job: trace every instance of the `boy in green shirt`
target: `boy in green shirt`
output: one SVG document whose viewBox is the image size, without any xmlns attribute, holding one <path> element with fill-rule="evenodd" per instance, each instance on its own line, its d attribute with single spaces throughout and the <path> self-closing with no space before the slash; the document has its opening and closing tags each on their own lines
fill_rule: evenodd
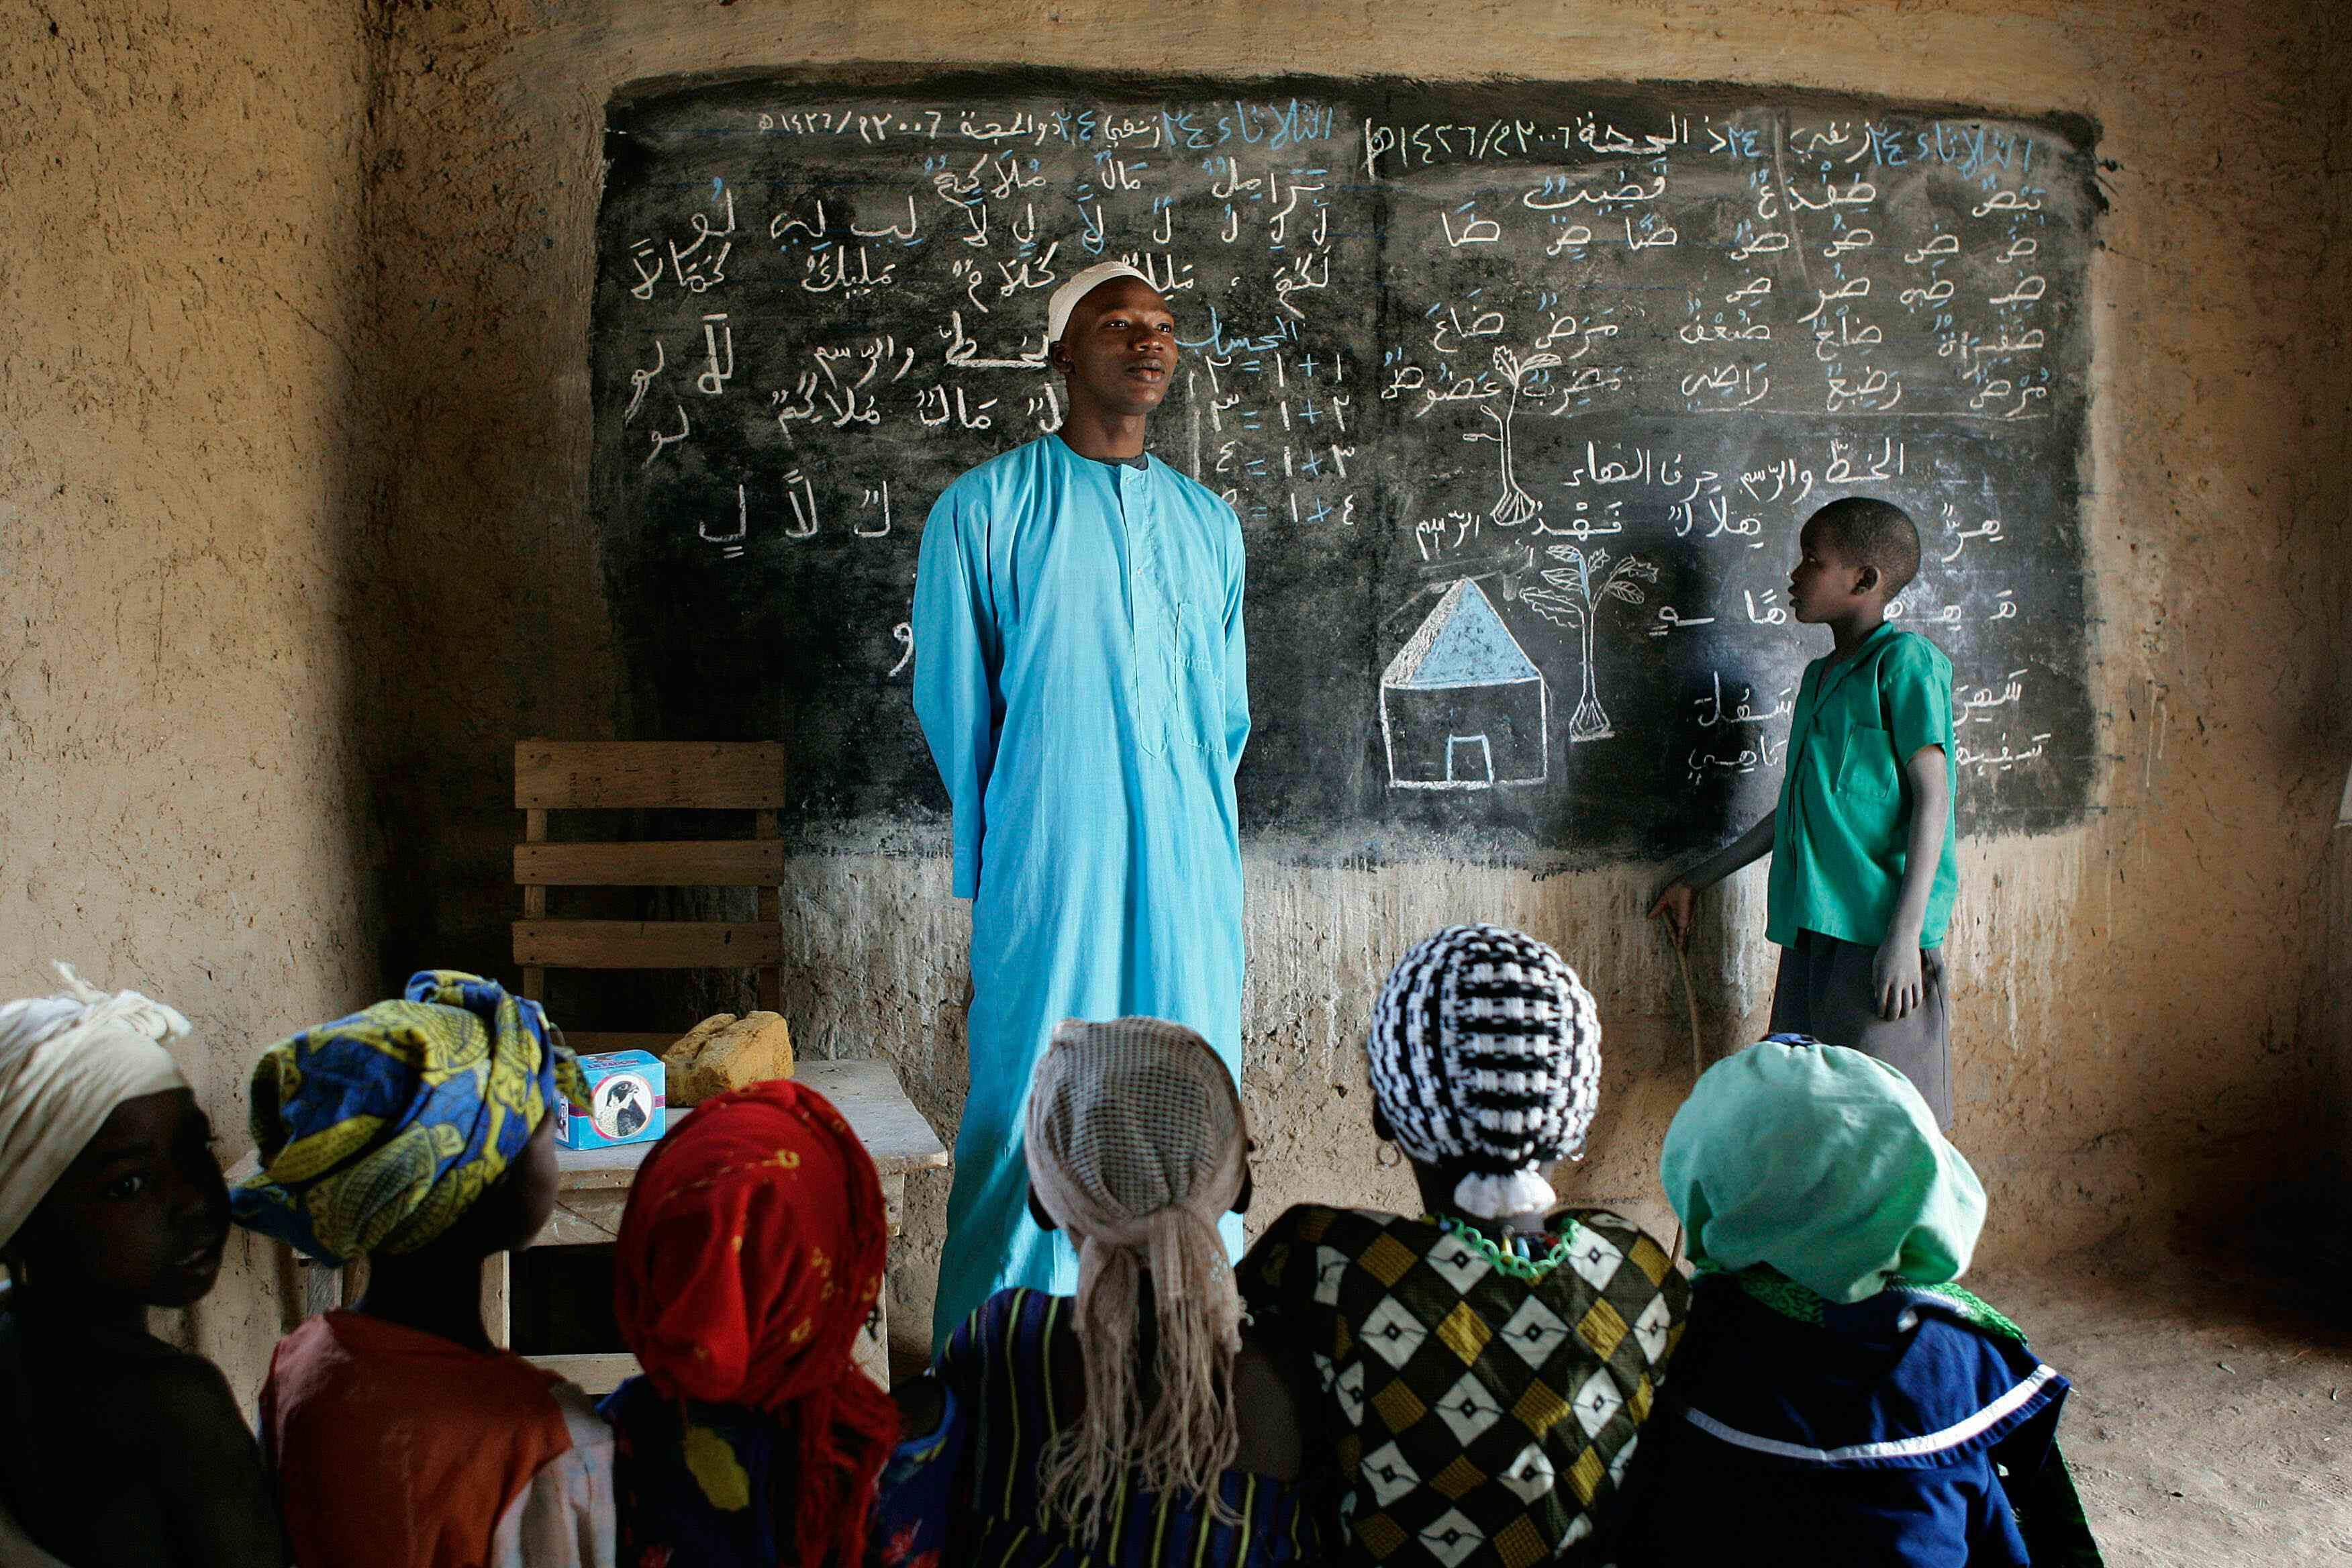
<svg viewBox="0 0 2352 1568">
<path fill-rule="evenodd" d="M 1795 702 L 1780 802 L 1773 812 L 1664 888 L 1649 912 L 1666 919 L 1678 946 L 1686 942 L 1697 892 L 1770 852 L 1767 937 L 1783 948 L 1769 1027 L 1860 1050 L 1894 1065 L 1912 1080 L 1946 1130 L 1951 1125 L 1948 1031 L 1941 948 L 1957 881 L 1952 803 L 1956 782 L 1950 661 L 1931 641 L 1887 623 L 1886 605 L 1915 576 L 1921 558 L 1917 528 L 1901 509 L 1880 500 L 1850 497 L 1820 509 L 1805 523 L 1788 598 L 1795 619 L 1832 629 L 1833 650 L 1808 665 Z"/>
</svg>

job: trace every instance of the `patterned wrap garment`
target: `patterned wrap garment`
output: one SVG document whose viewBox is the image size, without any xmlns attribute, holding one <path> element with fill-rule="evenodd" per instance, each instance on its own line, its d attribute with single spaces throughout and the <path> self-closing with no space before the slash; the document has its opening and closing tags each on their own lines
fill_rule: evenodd
<svg viewBox="0 0 2352 1568">
<path fill-rule="evenodd" d="M 1689 1289 L 1661 1247 L 1628 1221 L 1601 1210 L 1554 1217 L 1554 1240 L 1570 1244 L 1554 1267 L 1514 1271 L 1437 1221 L 1307 1205 L 1290 1209 L 1260 1239 L 1238 1272 L 1257 1331 L 1313 1360 L 1324 1394 L 1307 1427 L 1308 1451 L 1332 1454 L 1343 1543 L 1333 1562 L 1499 1568 L 1582 1563 L 1622 1480 L 1685 1314 Z"/>
<path fill-rule="evenodd" d="M 456 971 L 425 971 L 411 976 L 403 1000 L 386 1001 L 290 1037 L 265 1051 L 252 1074 L 250 1123 L 262 1167 L 231 1191 L 234 1219 L 331 1265 L 373 1252 L 408 1254 L 439 1237 L 509 1170 L 560 1093 L 584 1109 L 586 1086 L 571 1051 L 555 1041 L 540 1004 L 511 995 L 494 982 Z"/>
</svg>

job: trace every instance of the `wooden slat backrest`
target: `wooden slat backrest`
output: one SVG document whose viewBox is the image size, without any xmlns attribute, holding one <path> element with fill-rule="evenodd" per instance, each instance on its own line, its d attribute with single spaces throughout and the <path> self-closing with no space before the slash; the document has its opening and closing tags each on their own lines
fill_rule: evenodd
<svg viewBox="0 0 2352 1568">
<path fill-rule="evenodd" d="M 516 806 L 524 810 L 659 808 L 730 810 L 775 810 L 786 804 L 785 747 L 776 742 L 565 742 L 529 740 L 518 742 L 515 754 Z"/>
<path fill-rule="evenodd" d="M 525 843 L 514 847 L 514 880 L 530 889 L 556 886 L 603 887 L 776 887 L 782 881 L 784 865 L 783 843 L 777 837 L 743 840 Z M 763 910 L 763 920 L 775 917 Z"/>
<path fill-rule="evenodd" d="M 780 963 L 783 947 L 780 922 L 653 921 L 586 920 L 527 920 L 513 923 L 513 945 L 516 963 L 538 968 L 752 968 Z"/>
<path fill-rule="evenodd" d="M 590 1055 L 640 1048 L 659 1056 L 678 1041 L 677 1031 L 578 1031 L 566 1029 L 562 1031 L 563 1041 L 578 1054 Z"/>
<path fill-rule="evenodd" d="M 522 968 L 523 994 L 543 999 L 548 968 L 613 969 L 747 968 L 756 970 L 759 1006 L 780 1010 L 782 945 L 780 886 L 784 864 L 779 810 L 785 797 L 785 753 L 781 742 L 566 742 L 534 739 L 516 743 L 515 804 L 525 812 L 525 840 L 514 849 L 514 879 L 523 889 L 523 919 L 512 924 L 512 960 Z M 550 920 L 548 889 L 551 887 L 749 887 L 757 889 L 757 920 L 751 921 Z M 549 812 L 583 809 L 751 811 L 754 838 L 611 842 L 549 841 Z"/>
</svg>

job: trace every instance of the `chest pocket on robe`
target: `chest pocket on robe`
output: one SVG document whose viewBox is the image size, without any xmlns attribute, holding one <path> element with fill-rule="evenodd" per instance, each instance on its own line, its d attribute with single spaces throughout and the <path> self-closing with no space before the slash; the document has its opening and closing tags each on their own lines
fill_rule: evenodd
<svg viewBox="0 0 2352 1568">
<path fill-rule="evenodd" d="M 1185 748 L 1220 753 L 1223 744 L 1223 630 L 1221 618 L 1201 604 L 1179 604 L 1171 607 L 1162 625 L 1152 629 L 1152 646 L 1138 646 L 1139 672 L 1145 688 L 1145 711 L 1141 732 L 1142 742 L 1155 756 Z"/>
</svg>

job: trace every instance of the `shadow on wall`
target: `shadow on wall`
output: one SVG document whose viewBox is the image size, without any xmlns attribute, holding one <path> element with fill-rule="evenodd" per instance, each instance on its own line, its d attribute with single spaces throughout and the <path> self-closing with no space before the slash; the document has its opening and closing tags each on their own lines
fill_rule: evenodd
<svg viewBox="0 0 2352 1568">
<path fill-rule="evenodd" d="M 2352 1177 L 2342 1156 L 2335 1156 L 2309 1181 L 2275 1183 L 2258 1190 L 2249 1206 L 2249 1251 L 2257 1262 L 2287 1282 L 2287 1293 L 2297 1305 L 2338 1324 L 2352 1327 Z"/>
</svg>

